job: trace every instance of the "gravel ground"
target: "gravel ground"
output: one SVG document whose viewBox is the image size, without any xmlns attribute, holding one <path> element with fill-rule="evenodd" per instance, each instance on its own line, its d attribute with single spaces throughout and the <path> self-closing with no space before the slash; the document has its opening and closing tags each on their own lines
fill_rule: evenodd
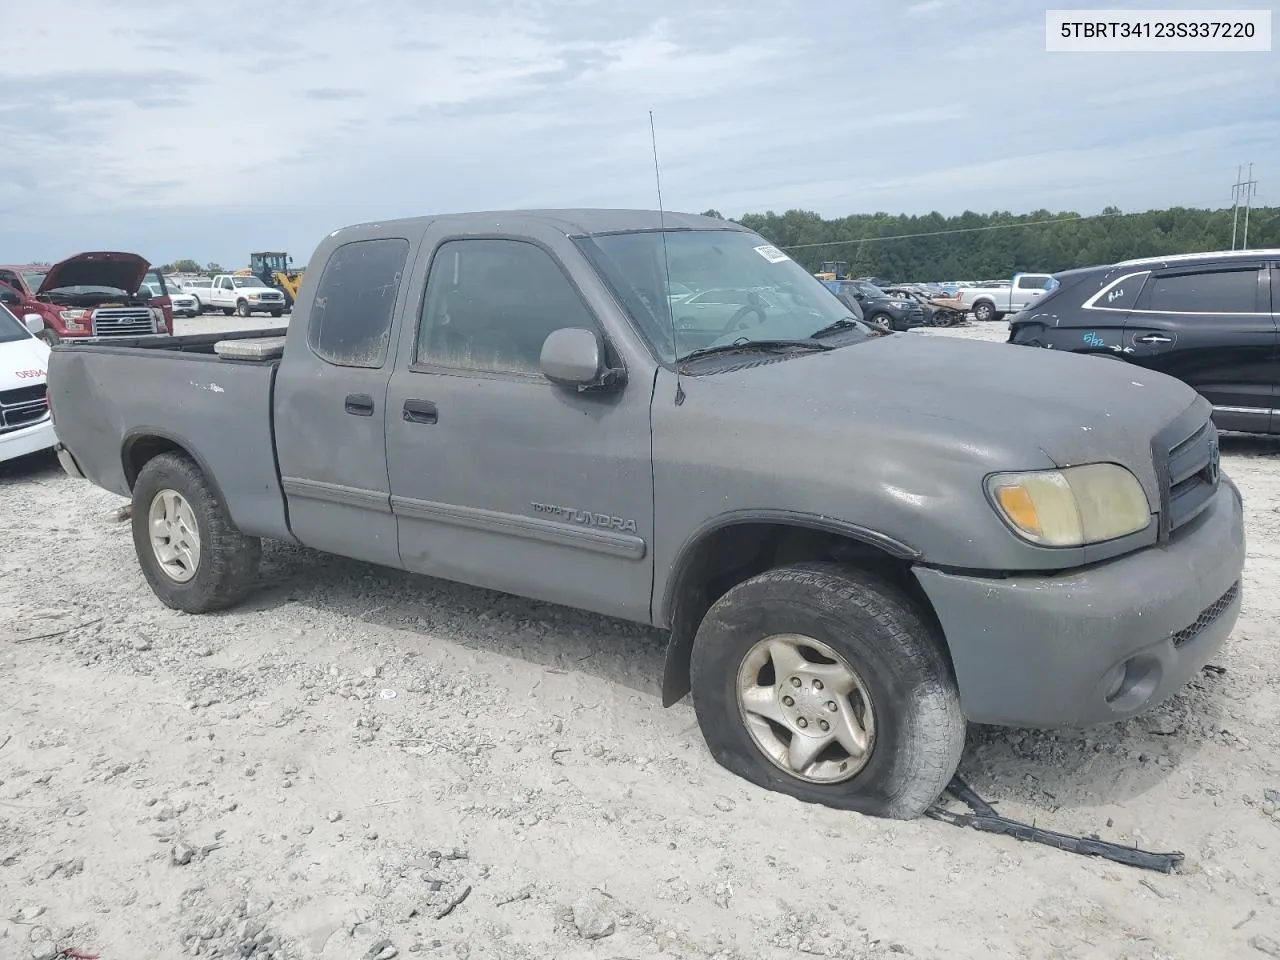
<svg viewBox="0 0 1280 960">
<path fill-rule="evenodd" d="M 1280 442 L 1228 437 L 1223 465 L 1244 489 L 1250 539 L 1244 613 L 1217 666 L 1148 718 L 1090 731 L 1053 734 L 973 728 L 961 772 L 1005 813 L 1052 828 L 1187 854 L 1178 875 L 1153 874 L 930 821 L 884 822 L 799 803 L 751 787 L 720 770 L 704 749 L 688 702 L 663 711 L 658 697 L 663 637 L 634 625 L 274 544 L 265 546 L 261 588 L 248 604 L 223 614 L 191 617 L 163 608 L 140 577 L 118 497 L 66 477 L 43 455 L 0 468 L 0 960 L 56 957 L 69 948 L 119 960 L 195 955 L 359 960 L 412 954 L 466 958 L 783 958 L 801 953 L 841 958 L 1236 958 L 1280 956 L 1280 705 L 1277 567 L 1280 562 Z M 1002 340 L 1005 324 L 911 333 Z M 204 318 L 179 328 L 234 329 L 232 319 Z"/>
</svg>

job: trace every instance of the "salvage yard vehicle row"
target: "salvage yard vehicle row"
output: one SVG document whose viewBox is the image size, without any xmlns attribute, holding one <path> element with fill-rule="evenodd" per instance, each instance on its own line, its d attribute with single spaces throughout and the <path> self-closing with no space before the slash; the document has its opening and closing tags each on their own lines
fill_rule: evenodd
<svg viewBox="0 0 1280 960">
<path fill-rule="evenodd" d="M 270 330 L 220 343 L 216 335 L 55 347 L 49 388 L 65 469 L 133 500 L 133 540 L 145 578 L 165 604 L 196 613 L 232 605 L 251 591 L 262 537 L 671 629 L 663 701 L 692 692 L 701 730 L 718 762 L 755 783 L 811 801 L 902 818 L 922 813 L 954 774 L 968 721 L 1034 726 L 1103 722 L 1137 714 L 1180 688 L 1222 644 L 1240 612 L 1244 541 L 1240 495 L 1220 470 L 1209 404 L 1176 379 L 1092 358 L 893 334 L 849 318 L 842 303 L 794 261 L 736 223 L 681 214 L 586 210 L 448 215 L 356 226 L 332 232 L 315 251 L 285 338 Z M 673 324 L 670 288 L 770 292 L 713 321 Z"/>
</svg>

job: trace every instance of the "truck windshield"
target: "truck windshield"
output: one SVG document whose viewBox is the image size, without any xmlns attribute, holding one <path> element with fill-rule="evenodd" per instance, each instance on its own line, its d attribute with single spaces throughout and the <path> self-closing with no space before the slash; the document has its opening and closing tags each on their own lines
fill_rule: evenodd
<svg viewBox="0 0 1280 960">
<path fill-rule="evenodd" d="M 5 343 L 24 340 L 29 338 L 29 334 L 14 314 L 10 312 L 6 306 L 0 303 L 0 343 Z"/>
<path fill-rule="evenodd" d="M 23 272 L 23 278 L 29 290 L 34 291 L 38 289 L 45 278 L 46 272 Z"/>
<path fill-rule="evenodd" d="M 644 231 L 599 235 L 578 240 L 580 249 L 614 291 L 657 354 L 666 362 L 673 362 L 699 349 L 731 343 L 806 339 L 816 331 L 849 316 L 849 310 L 816 278 L 799 264 L 755 234 L 725 230 L 670 230 L 664 231 Z M 856 324 L 840 337 L 844 343 L 872 337 L 871 330 Z"/>
<path fill-rule="evenodd" d="M 262 287 L 263 283 L 259 278 L 253 277 L 236 277 L 232 279 L 236 287 Z"/>
</svg>

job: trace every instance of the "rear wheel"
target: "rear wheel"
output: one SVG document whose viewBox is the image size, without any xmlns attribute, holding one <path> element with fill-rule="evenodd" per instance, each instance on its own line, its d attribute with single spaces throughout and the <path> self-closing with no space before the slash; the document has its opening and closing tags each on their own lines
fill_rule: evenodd
<svg viewBox="0 0 1280 960">
<path fill-rule="evenodd" d="M 886 582 L 864 572 L 827 562 L 774 568 L 733 588 L 712 606 L 696 633 L 691 662 L 692 695 L 700 727 L 714 758 L 727 769 L 760 786 L 810 802 L 886 817 L 908 819 L 918 816 L 941 794 L 958 766 L 967 728 L 940 638 L 908 597 Z"/>
<path fill-rule="evenodd" d="M 132 531 L 136 554 L 145 578 L 158 598 L 168 606 L 190 613 L 201 613 L 226 608 L 243 598 L 252 588 L 260 557 L 260 539 L 241 534 L 233 525 L 225 507 L 209 481 L 191 458 L 179 453 L 165 453 L 147 462 L 134 484 L 132 507 Z"/>
</svg>

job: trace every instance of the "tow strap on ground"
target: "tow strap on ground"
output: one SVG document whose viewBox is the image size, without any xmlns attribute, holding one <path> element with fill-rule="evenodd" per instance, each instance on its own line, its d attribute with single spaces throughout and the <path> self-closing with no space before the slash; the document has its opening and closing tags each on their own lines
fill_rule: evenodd
<svg viewBox="0 0 1280 960">
<path fill-rule="evenodd" d="M 967 805 L 973 813 L 965 813 L 947 809 L 936 802 L 925 813 L 931 818 L 954 825 L 1012 837 L 1019 840 L 1040 843 L 1080 855 L 1104 858 L 1121 864 L 1170 874 L 1186 859 L 1182 852 L 1155 853 L 1106 841 L 1095 837 L 1079 837 L 1042 829 L 1001 816 L 967 784 L 957 775 L 947 786 L 946 792 Z"/>
</svg>

